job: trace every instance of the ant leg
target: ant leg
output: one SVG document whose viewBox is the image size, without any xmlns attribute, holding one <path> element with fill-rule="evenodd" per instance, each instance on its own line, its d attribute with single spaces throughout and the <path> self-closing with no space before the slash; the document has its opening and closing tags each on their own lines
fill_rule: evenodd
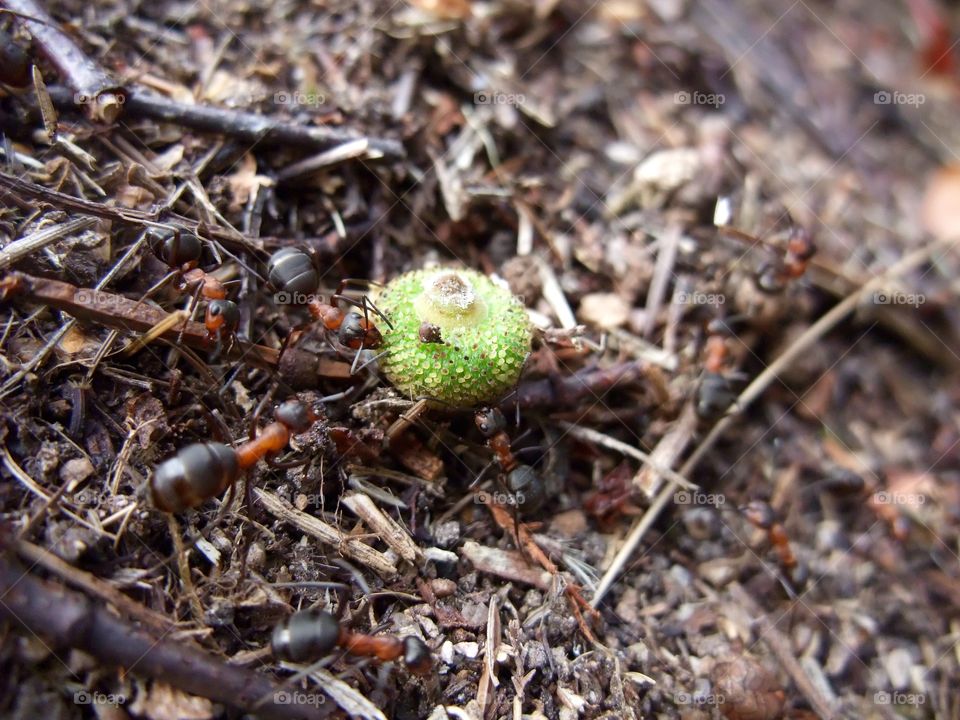
<svg viewBox="0 0 960 720">
<path fill-rule="evenodd" d="M 178 570 L 189 605 L 194 616 L 198 621 L 202 622 L 204 617 L 203 609 L 194 587 L 191 576 L 185 548 L 178 523 L 173 513 L 168 513 L 167 518 L 169 531 L 173 541 Z"/>
<path fill-rule="evenodd" d="M 369 322 L 368 314 L 368 310 L 374 313 L 385 322 L 392 329 L 394 327 L 390 320 L 379 309 L 367 295 L 363 295 L 359 301 L 341 294 L 347 283 L 359 281 L 352 279 L 344 279 L 340 283 L 336 292 L 330 296 L 331 302 L 342 301 L 363 310 L 365 321 Z M 362 281 L 366 283 L 371 281 Z"/>
<path fill-rule="evenodd" d="M 468 487 L 469 490 L 472 490 L 478 486 L 490 468 L 494 465 L 495 461 L 491 460 L 480 472 L 474 480 L 470 484 Z"/>
<path fill-rule="evenodd" d="M 138 301 L 134 309 L 135 310 L 155 293 L 161 289 L 179 274 L 180 270 L 175 270 L 168 273 L 144 293 Z"/>
<path fill-rule="evenodd" d="M 370 358 L 363 362 L 360 366 L 356 368 L 356 372 L 360 372 L 368 366 L 372 364 L 390 352 L 388 349 Z M 352 368 L 351 370 L 351 375 L 355 374 Z"/>
<path fill-rule="evenodd" d="M 266 406 L 272 399 L 278 387 L 278 382 L 274 381 L 271 385 L 255 409 L 251 419 L 248 436 L 250 440 L 255 440 L 258 421 L 261 414 Z"/>
<path fill-rule="evenodd" d="M 201 281 L 198 285 L 196 290 L 193 295 L 190 303 L 188 307 L 189 312 L 184 320 L 183 324 L 177 338 L 177 344 L 178 346 L 182 345 L 182 339 L 189 322 L 193 320 L 199 305 L 199 299 L 203 286 Z"/>
</svg>

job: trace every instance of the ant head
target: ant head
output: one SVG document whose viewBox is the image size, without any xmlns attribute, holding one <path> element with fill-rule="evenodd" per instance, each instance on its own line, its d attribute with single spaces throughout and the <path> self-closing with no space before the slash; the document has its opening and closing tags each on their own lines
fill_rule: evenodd
<svg viewBox="0 0 960 720">
<path fill-rule="evenodd" d="M 475 415 L 475 422 L 477 427 L 484 436 L 489 438 L 505 429 L 506 425 L 506 421 L 504 415 L 499 409 L 492 407 L 488 407 L 477 411 Z"/>
<path fill-rule="evenodd" d="M 200 259 L 202 252 L 202 246 L 198 237 L 192 233 L 168 227 L 151 227 L 146 232 L 147 241 L 152 250 L 164 263 L 173 268 L 196 264 Z"/>
<path fill-rule="evenodd" d="M 212 300 L 207 306 L 205 321 L 205 325 L 208 331 L 212 333 L 223 332 L 234 333 L 239 325 L 240 315 L 238 307 L 233 301 L 227 300 Z"/>
<path fill-rule="evenodd" d="M 307 610 L 296 613 L 274 628 L 271 644 L 274 655 L 283 659 L 295 662 L 308 662 L 324 656 L 334 649 L 341 632 L 339 623 L 335 617 L 328 612 L 317 610 Z"/>
<path fill-rule="evenodd" d="M 288 427 L 295 433 L 306 432 L 318 418 L 314 411 L 301 401 L 294 399 L 283 402 L 276 410 L 275 415 L 277 421 Z"/>
<path fill-rule="evenodd" d="M 403 660 L 408 669 L 415 674 L 422 675 L 428 673 L 432 667 L 432 660 L 429 648 L 421 639 L 415 636 L 408 636 L 403 639 L 404 651 Z"/>
<path fill-rule="evenodd" d="M 374 324 L 357 312 L 349 312 L 344 317 L 339 329 L 338 336 L 341 343 L 352 350 L 366 349 L 375 349 L 381 346 L 383 341 L 381 333 Z"/>
<path fill-rule="evenodd" d="M 794 227 L 792 230 L 788 240 L 788 251 L 801 260 L 809 260 L 815 255 L 817 248 L 809 231 L 801 227 Z"/>
<path fill-rule="evenodd" d="M 752 500 L 740 509 L 747 520 L 758 528 L 766 530 L 773 526 L 776 521 L 776 514 L 769 504 L 760 500 Z"/>
<path fill-rule="evenodd" d="M 312 259 L 308 253 L 298 248 L 286 247 L 275 252 L 270 258 L 267 266 L 269 284 L 281 293 L 307 296 L 315 293 L 319 284 L 319 275 Z"/>
</svg>

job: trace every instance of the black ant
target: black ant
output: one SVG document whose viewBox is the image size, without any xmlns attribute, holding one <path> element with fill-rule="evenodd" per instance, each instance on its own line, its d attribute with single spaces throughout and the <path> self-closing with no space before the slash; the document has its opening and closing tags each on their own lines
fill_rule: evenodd
<svg viewBox="0 0 960 720">
<path fill-rule="evenodd" d="M 287 304 L 305 305 L 314 319 L 321 322 L 326 331 L 335 337 L 341 345 L 352 350 L 377 349 L 382 345 L 381 333 L 369 318 L 368 310 L 372 311 L 390 326 L 390 321 L 364 296 L 360 302 L 342 295 L 343 290 L 351 281 L 347 279 L 341 281 L 336 292 L 330 296 L 331 302 L 342 301 L 363 309 L 363 314 L 353 311 L 345 313 L 334 304 L 323 302 L 316 294 L 320 280 L 319 274 L 310 255 L 302 250 L 288 247 L 276 251 L 270 258 L 268 264 L 268 280 Z"/>
<path fill-rule="evenodd" d="M 353 632 L 343 626 L 335 616 L 325 611 L 312 609 L 297 612 L 276 626 L 272 635 L 271 644 L 274 655 L 282 659 L 300 663 L 316 661 L 328 655 L 337 647 L 352 655 L 375 658 L 381 661 L 401 660 L 412 673 L 422 675 L 429 673 L 432 667 L 432 659 L 429 647 L 417 636 L 376 636 Z"/>
<path fill-rule="evenodd" d="M 767 533 L 768 541 L 777 553 L 779 562 L 787 576 L 795 583 L 801 585 L 806 582 L 807 574 L 806 567 L 797 558 L 793 552 L 785 529 L 771 506 L 763 501 L 755 500 L 742 507 L 741 511 L 748 522 Z"/>
<path fill-rule="evenodd" d="M 204 323 L 211 341 L 216 340 L 219 346 L 225 337 L 233 341 L 240 319 L 239 310 L 234 302 L 227 299 L 227 290 L 221 280 L 197 267 L 202 253 L 202 244 L 195 234 L 164 227 L 152 227 L 147 231 L 148 241 L 153 251 L 161 261 L 171 268 L 171 272 L 148 290 L 144 297 L 148 297 L 175 275 L 179 275 L 178 289 L 182 291 L 192 289 L 194 294 L 190 314 L 201 296 L 208 301 Z"/>
<path fill-rule="evenodd" d="M 544 504 L 547 492 L 544 481 L 531 466 L 520 463 L 511 451 L 511 442 L 506 430 L 506 421 L 502 412 L 497 408 L 489 407 L 478 410 L 475 414 L 475 424 L 486 439 L 487 446 L 493 453 L 505 482 L 506 489 L 515 499 L 516 508 L 525 512 L 534 512 Z"/>
<path fill-rule="evenodd" d="M 196 443 L 183 448 L 175 455 L 157 466 L 148 486 L 154 506 L 165 512 L 178 512 L 195 507 L 233 486 L 243 471 L 253 466 L 262 458 L 275 455 L 286 446 L 292 435 L 307 431 L 319 418 L 308 406 L 298 400 L 289 400 L 278 406 L 275 412 L 276 421 L 265 426 L 256 437 L 234 447 L 216 442 Z"/>
</svg>

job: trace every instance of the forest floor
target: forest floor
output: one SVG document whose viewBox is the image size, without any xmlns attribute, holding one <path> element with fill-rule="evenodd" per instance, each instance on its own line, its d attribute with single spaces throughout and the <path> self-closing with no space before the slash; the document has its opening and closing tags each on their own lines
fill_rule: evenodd
<svg viewBox="0 0 960 720">
<path fill-rule="evenodd" d="M 471 718 L 960 718 L 960 336 L 959 287 L 960 187 L 956 8 L 932 0 L 857 2 L 684 0 L 319 2 L 2 0 L 0 81 L 0 477 L 1 716 L 15 718 L 214 718 L 254 711 L 266 717 Z M 388 431 L 412 405 L 370 363 L 350 374 L 354 354 L 315 328 L 290 342 L 308 314 L 282 305 L 266 281 L 268 256 L 284 246 L 309 250 L 328 295 L 346 277 L 385 283 L 408 270 L 439 264 L 497 275 L 523 300 L 538 331 L 516 391 L 500 399 L 514 458 L 533 467 L 548 497 L 540 509 L 513 512 L 493 454 L 468 408 L 432 407 L 397 432 Z M 241 442 L 291 396 L 316 408 L 320 418 L 282 453 L 290 468 L 258 463 L 232 490 L 178 514 L 161 513 L 144 492 L 157 465 L 191 442 Z M 352 632 L 420 636 L 434 656 L 429 674 L 334 651 L 303 676 L 270 650 L 271 629 L 297 609 L 327 608 Z M 172 314 L 193 302 L 175 277 L 143 299 L 172 270 L 150 246 L 164 227 L 201 238 L 200 269 L 223 281 L 239 310 L 238 340 L 213 349 L 203 325 Z M 258 707 L 249 695 L 265 686 L 275 694 Z"/>
</svg>

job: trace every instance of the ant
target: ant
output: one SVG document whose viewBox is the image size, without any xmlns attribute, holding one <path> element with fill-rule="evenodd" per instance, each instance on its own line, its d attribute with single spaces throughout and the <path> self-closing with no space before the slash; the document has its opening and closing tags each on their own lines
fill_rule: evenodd
<svg viewBox="0 0 960 720">
<path fill-rule="evenodd" d="M 611 527 L 614 521 L 622 514 L 630 513 L 635 514 L 641 511 L 631 502 L 636 492 L 632 482 L 633 474 L 627 462 L 623 462 L 601 478 L 594 489 L 587 495 L 584 501 L 584 510 L 598 521 L 602 527 Z"/>
<path fill-rule="evenodd" d="M 502 411 L 493 407 L 479 409 L 475 414 L 475 424 L 486 439 L 486 445 L 493 453 L 502 475 L 505 479 L 505 487 L 516 500 L 515 508 L 527 512 L 534 512 L 544 504 L 547 492 L 544 481 L 531 466 L 519 463 L 510 448 L 511 442 L 506 430 L 506 421 Z"/>
<path fill-rule="evenodd" d="M 170 268 L 171 272 L 148 290 L 144 297 L 148 297 L 175 276 L 179 275 L 178 289 L 182 291 L 194 288 L 190 314 L 201 296 L 208 301 L 204 323 L 211 341 L 216 340 L 219 348 L 225 336 L 232 344 L 240 319 L 239 310 L 234 302 L 227 299 L 227 292 L 224 283 L 214 276 L 197 267 L 202 253 L 202 244 L 195 234 L 165 227 L 152 227 L 147 232 L 149 245 L 158 258 Z"/>
<path fill-rule="evenodd" d="M 806 582 L 807 574 L 806 568 L 795 556 L 790 545 L 786 531 L 772 507 L 764 501 L 755 500 L 742 507 L 741 511 L 748 522 L 767 533 L 768 542 L 772 545 L 777 553 L 780 564 L 788 577 L 795 583 L 801 585 Z"/>
<path fill-rule="evenodd" d="M 766 293 L 778 293 L 783 291 L 789 281 L 798 279 L 805 274 L 810 260 L 815 254 L 817 249 L 809 232 L 801 227 L 793 227 L 788 238 L 786 250 L 783 259 L 778 264 L 766 263 L 759 269 L 757 277 L 757 286 Z"/>
<path fill-rule="evenodd" d="M 432 323 L 427 322 L 423 322 L 418 329 L 418 336 L 421 343 L 428 344 L 444 344 L 440 327 Z"/>
<path fill-rule="evenodd" d="M 262 458 L 273 456 L 286 446 L 292 435 L 305 432 L 319 419 L 313 410 L 299 400 L 288 400 L 276 408 L 275 421 L 265 426 L 257 436 L 235 447 L 216 442 L 196 443 L 181 449 L 177 454 L 158 465 L 148 485 L 154 506 L 165 512 L 177 512 L 196 507 L 205 501 L 220 494 L 229 487 L 232 488 L 242 472 L 253 466 Z"/>
<path fill-rule="evenodd" d="M 697 391 L 696 413 L 703 420 L 710 421 L 719 419 L 736 400 L 737 396 L 734 382 L 735 377 L 725 372 L 730 352 L 723 331 L 726 327 L 722 320 L 712 320 L 708 326 L 708 336 L 705 347 L 704 372 Z"/>
<path fill-rule="evenodd" d="M 272 635 L 271 644 L 274 655 L 285 660 L 301 663 L 315 661 L 329 654 L 338 646 L 351 655 L 375 658 L 382 661 L 402 660 L 411 672 L 418 675 L 426 675 L 432 669 L 432 660 L 429 648 L 420 638 L 412 635 L 403 637 L 391 636 L 376 636 L 353 632 L 343 626 L 337 618 L 329 612 L 312 609 L 297 612 L 276 626 Z"/>
<path fill-rule="evenodd" d="M 305 305 L 314 319 L 321 322 L 328 333 L 335 336 L 340 345 L 356 351 L 355 363 L 362 349 L 378 349 L 382 344 L 382 335 L 368 316 L 369 309 L 391 326 L 390 321 L 364 296 L 360 302 L 347 297 L 341 293 L 352 280 L 343 279 L 336 290 L 330 297 L 332 302 L 342 301 L 363 309 L 363 314 L 353 311 L 345 313 L 337 306 L 323 301 L 316 295 L 320 280 L 319 274 L 310 255 L 303 250 L 287 247 L 276 251 L 268 260 L 268 281 L 278 292 L 282 303 Z"/>
</svg>

